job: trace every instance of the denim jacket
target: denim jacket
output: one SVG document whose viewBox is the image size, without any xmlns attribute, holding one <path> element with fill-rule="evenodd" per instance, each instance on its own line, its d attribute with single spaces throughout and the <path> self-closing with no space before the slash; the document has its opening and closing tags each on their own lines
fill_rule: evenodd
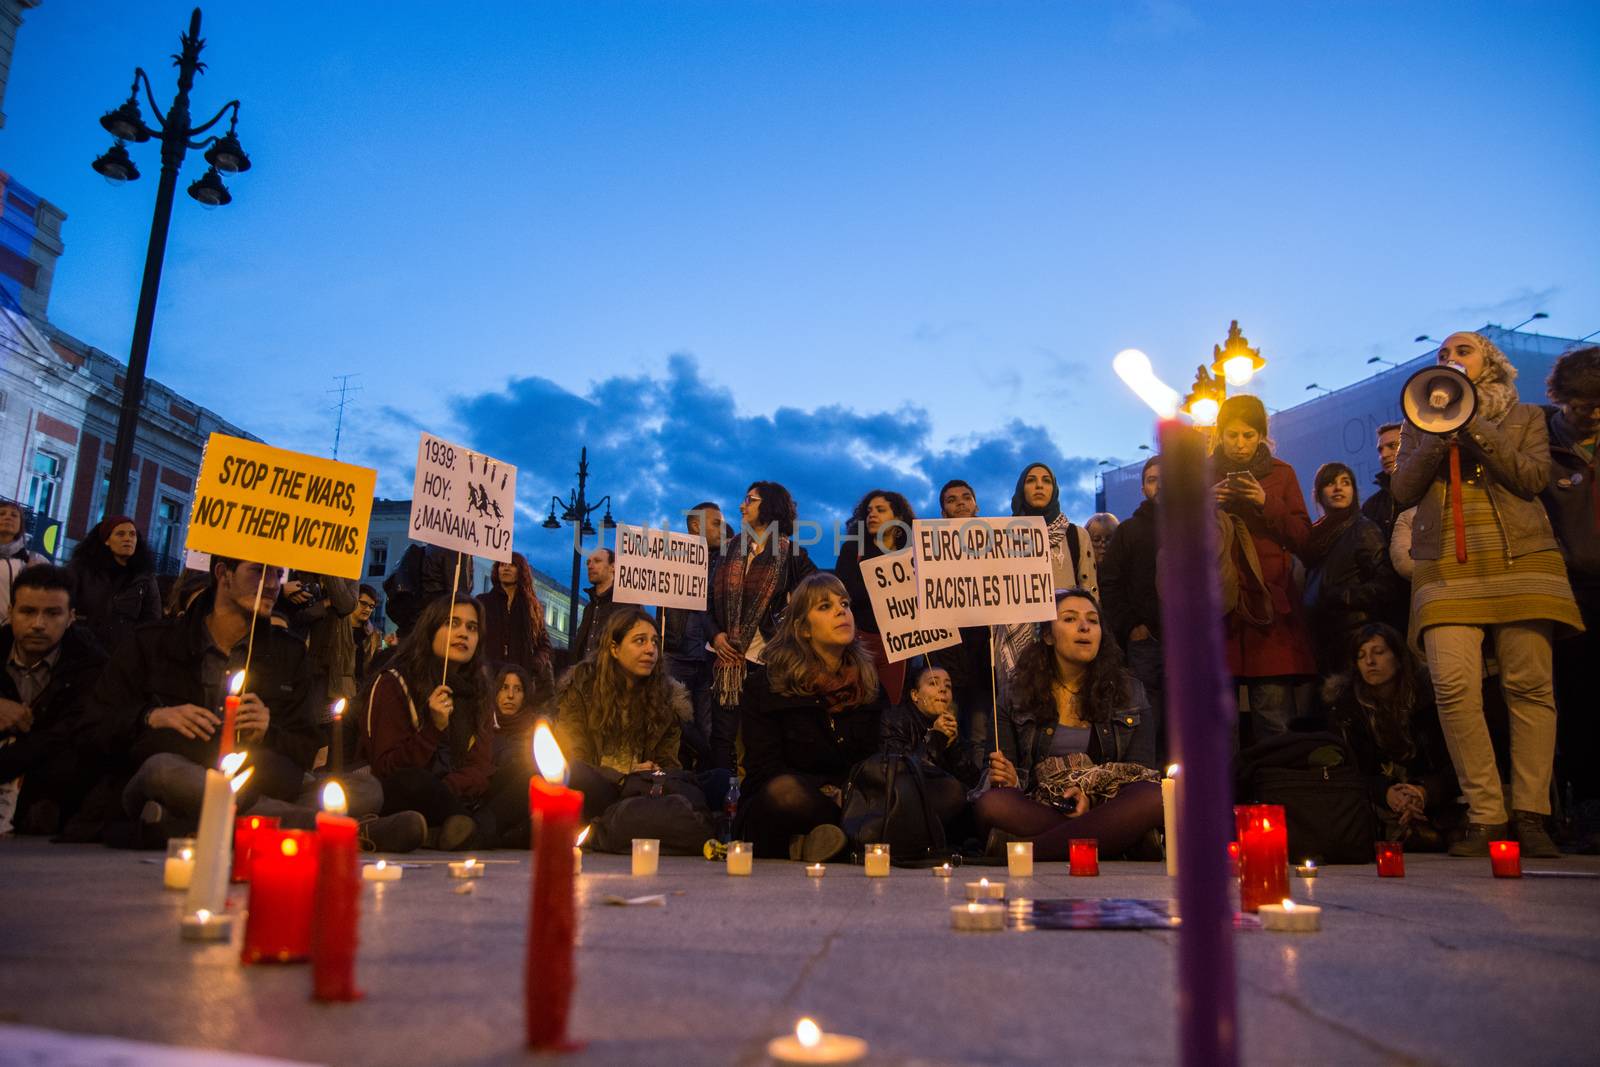
<svg viewBox="0 0 1600 1067">
<path fill-rule="evenodd" d="M 1128 681 L 1129 695 L 1123 706 L 1102 722 L 1090 724 L 1098 740 L 1101 762 L 1132 762 L 1153 768 L 1155 757 L 1154 735 L 1149 722 L 1149 702 L 1141 683 L 1130 677 Z M 1026 791 L 1030 788 L 1032 769 L 1049 755 L 1058 720 L 1056 709 L 1052 707 L 1021 709 L 1009 707 L 1002 709 L 999 719 L 999 748 L 1016 769 L 1021 790 Z"/>
</svg>

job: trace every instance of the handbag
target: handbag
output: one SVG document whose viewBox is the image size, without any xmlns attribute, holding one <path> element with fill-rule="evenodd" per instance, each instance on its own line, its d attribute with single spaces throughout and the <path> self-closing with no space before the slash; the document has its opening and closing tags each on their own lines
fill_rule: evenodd
<svg viewBox="0 0 1600 1067">
<path fill-rule="evenodd" d="M 882 752 L 867 758 L 852 768 L 842 799 L 842 826 L 851 843 L 853 856 L 858 861 L 867 844 L 889 844 L 892 863 L 898 866 L 925 866 L 945 862 L 950 854 L 942 822 L 933 809 L 927 787 L 930 780 L 950 776 L 941 769 L 926 765 L 909 754 Z"/>
<path fill-rule="evenodd" d="M 622 797 L 608 807 L 593 823 L 591 847 L 596 851 L 621 854 L 630 853 L 634 838 L 659 839 L 662 853 L 673 855 L 700 855 L 705 841 L 714 835 L 713 822 L 703 794 L 690 774 L 680 771 L 669 771 L 659 778 L 648 772 L 629 773 L 621 783 Z"/>
<path fill-rule="evenodd" d="M 1334 733 L 1289 733 L 1265 739 L 1239 754 L 1238 790 L 1241 801 L 1280 805 L 1284 808 L 1289 854 L 1297 863 L 1308 857 L 1326 863 L 1369 863 L 1373 860 L 1376 822 L 1365 781 L 1346 742 Z"/>
</svg>

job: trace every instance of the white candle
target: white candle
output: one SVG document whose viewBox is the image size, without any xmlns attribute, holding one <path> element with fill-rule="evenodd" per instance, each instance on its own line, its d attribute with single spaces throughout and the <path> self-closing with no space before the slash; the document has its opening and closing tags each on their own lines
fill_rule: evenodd
<svg viewBox="0 0 1600 1067">
<path fill-rule="evenodd" d="M 469 858 L 465 860 L 450 862 L 448 866 L 450 877 L 459 879 L 474 878 L 480 878 L 484 876 L 486 868 L 484 864 L 479 863 L 475 858 Z"/>
<path fill-rule="evenodd" d="M 374 864 L 363 865 L 362 876 L 364 880 L 375 882 L 389 882 L 401 880 L 403 870 L 399 865 L 389 866 L 386 861 L 380 860 Z"/>
<path fill-rule="evenodd" d="M 977 882 L 966 883 L 966 897 L 970 901 L 1004 900 L 1006 895 L 1006 882 L 991 882 L 984 877 Z"/>
<path fill-rule="evenodd" d="M 1164 846 L 1167 875 L 1175 877 L 1178 873 L 1178 858 L 1177 851 L 1179 815 L 1178 808 L 1178 784 L 1177 779 L 1180 769 L 1178 764 L 1168 765 L 1166 776 L 1161 782 L 1164 826 Z"/>
<path fill-rule="evenodd" d="M 236 793 L 250 777 L 251 770 L 238 771 L 246 757 L 241 751 L 222 758 L 222 770 L 206 770 L 201 817 L 194 852 L 194 865 L 183 911 L 193 917 L 203 910 L 215 921 L 224 917 L 231 866 L 231 848 L 234 822 Z M 190 936 L 186 925 L 184 936 Z"/>
<path fill-rule="evenodd" d="M 582 847 L 591 830 L 591 826 L 585 826 L 577 836 L 573 847 L 574 875 L 582 874 Z"/>
<path fill-rule="evenodd" d="M 185 890 L 191 883 L 194 866 L 194 838 L 174 838 L 169 840 L 163 871 L 163 884 L 166 889 Z"/>
<path fill-rule="evenodd" d="M 813 878 L 821 878 L 825 875 L 826 867 L 821 862 L 805 866 L 806 877 Z"/>
<path fill-rule="evenodd" d="M 795 1033 L 774 1038 L 766 1046 L 770 1058 L 781 1064 L 840 1064 L 853 1063 L 865 1057 L 868 1047 L 866 1040 L 847 1035 L 825 1033 L 811 1018 L 803 1018 L 797 1024 Z"/>
<path fill-rule="evenodd" d="M 1008 871 L 1009 875 L 1015 878 L 1032 877 L 1034 867 L 1033 842 L 1018 841 L 1008 843 L 1007 849 Z"/>
<path fill-rule="evenodd" d="M 651 876 L 657 874 L 659 863 L 659 839 L 632 839 L 632 867 L 631 872 L 633 876 Z"/>
<path fill-rule="evenodd" d="M 864 859 L 865 873 L 867 877 L 887 877 L 890 872 L 890 846 L 886 844 L 873 844 L 868 846 Z"/>
<path fill-rule="evenodd" d="M 1259 906 L 1258 913 L 1263 929 L 1278 932 L 1317 932 L 1320 928 L 1320 907 L 1307 904 L 1297 904 L 1289 899 L 1284 899 L 1280 905 L 1264 904 Z"/>
<path fill-rule="evenodd" d="M 1004 929 L 1006 909 L 1003 905 L 974 901 L 951 906 L 951 924 L 954 929 L 960 931 L 999 931 Z"/>
<path fill-rule="evenodd" d="M 935 877 L 942 878 L 950 878 L 953 874 L 954 867 L 948 862 L 932 869 L 932 872 Z"/>
<path fill-rule="evenodd" d="M 751 876 L 753 867 L 753 846 L 751 842 L 734 841 L 729 843 L 726 858 L 726 871 L 729 876 Z"/>
<path fill-rule="evenodd" d="M 233 918 L 225 914 L 214 914 L 206 909 L 199 909 L 193 913 L 184 915 L 181 922 L 181 937 L 186 940 L 211 941 L 225 941 L 231 938 L 233 926 Z"/>
</svg>

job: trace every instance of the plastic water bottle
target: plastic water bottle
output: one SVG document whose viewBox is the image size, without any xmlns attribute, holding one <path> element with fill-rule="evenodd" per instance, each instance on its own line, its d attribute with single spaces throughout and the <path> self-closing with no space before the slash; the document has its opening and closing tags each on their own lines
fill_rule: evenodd
<svg viewBox="0 0 1600 1067">
<path fill-rule="evenodd" d="M 733 776 L 730 780 L 718 826 L 718 836 L 720 841 L 726 843 L 732 840 L 734 820 L 740 796 L 738 778 Z"/>
</svg>

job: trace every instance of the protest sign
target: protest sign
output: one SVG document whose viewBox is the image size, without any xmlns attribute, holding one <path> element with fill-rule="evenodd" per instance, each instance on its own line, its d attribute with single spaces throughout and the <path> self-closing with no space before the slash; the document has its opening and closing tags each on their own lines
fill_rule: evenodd
<svg viewBox="0 0 1600 1067">
<path fill-rule="evenodd" d="M 913 523 L 912 550 L 915 565 L 919 623 L 926 628 L 1008 624 L 1047 621 L 1054 618 L 1054 584 L 1047 529 L 1041 516 L 1022 517 L 918 520 Z"/>
<path fill-rule="evenodd" d="M 374 470 L 281 449 L 213 432 L 207 443 L 191 510 L 186 549 L 344 578 L 360 578 L 376 477 Z"/>
<path fill-rule="evenodd" d="M 961 637 L 956 629 L 945 627 L 928 627 L 919 623 L 917 608 L 917 587 L 911 549 L 906 549 L 861 561 L 860 568 L 889 663 L 896 662 L 924 653 L 958 644 Z"/>
<path fill-rule="evenodd" d="M 516 479 L 516 467 L 423 432 L 420 437 L 408 534 L 413 540 L 500 562 L 511 561 Z"/>
<path fill-rule="evenodd" d="M 613 592 L 614 602 L 704 611 L 708 605 L 708 549 L 704 536 L 623 524 L 616 528 Z"/>
</svg>

